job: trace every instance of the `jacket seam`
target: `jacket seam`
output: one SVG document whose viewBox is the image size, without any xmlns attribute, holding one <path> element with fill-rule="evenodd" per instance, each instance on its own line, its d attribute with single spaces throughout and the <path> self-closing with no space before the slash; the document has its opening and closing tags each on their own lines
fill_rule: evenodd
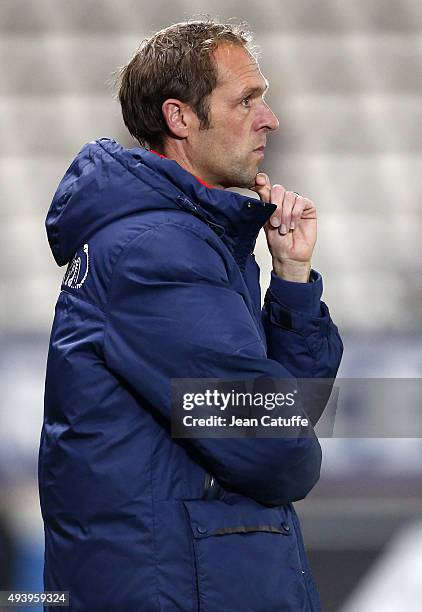
<svg viewBox="0 0 422 612">
<path fill-rule="evenodd" d="M 152 451 L 151 447 L 152 443 L 152 438 L 151 436 L 150 443 L 149 471 L 150 473 L 150 488 L 151 502 L 152 524 L 152 541 L 153 555 L 155 566 L 155 573 L 154 571 L 156 591 L 157 611 L 161 610 L 160 609 L 160 593 L 158 577 L 159 571 L 159 562 L 157 549 L 156 534 L 156 523 L 154 501 L 153 487 L 152 466 Z"/>
<path fill-rule="evenodd" d="M 261 344 L 264 349 L 265 355 L 267 355 L 266 347 L 265 346 L 261 338 L 257 338 L 257 339 L 247 343 L 246 345 L 243 345 L 236 350 L 233 354 L 233 355 L 237 355 L 238 354 L 242 351 L 249 347 L 257 344 L 261 346 Z"/>
<path fill-rule="evenodd" d="M 148 232 L 156 231 L 160 226 L 171 226 L 188 231 L 189 232 L 202 240 L 206 241 L 206 236 L 205 236 L 192 227 L 172 221 L 164 221 L 151 226 L 147 227 L 135 236 L 130 238 L 123 247 L 114 265 L 110 280 L 109 288 L 107 294 L 106 303 L 104 312 L 107 317 L 112 293 L 114 280 L 116 272 L 135 241 L 139 239 Z M 227 273 L 227 267 L 221 254 L 208 242 L 207 243 L 223 260 L 224 266 Z M 226 279 L 230 282 L 229 278 Z"/>
<path fill-rule="evenodd" d="M 301 335 L 304 340 L 312 360 L 311 374 L 311 378 L 314 378 L 315 376 L 316 369 L 317 365 L 317 351 L 313 351 L 309 343 L 308 338 L 306 335 L 302 334 Z"/>
<path fill-rule="evenodd" d="M 67 290 L 68 289 L 61 288 L 60 293 L 64 293 L 74 298 L 79 301 L 83 302 L 90 305 L 97 309 L 102 313 L 105 318 L 106 314 L 104 310 L 104 309 L 93 301 L 90 300 L 75 294 Z"/>
<path fill-rule="evenodd" d="M 130 236 L 123 244 L 120 252 L 117 257 L 112 270 L 110 278 L 109 285 L 108 289 L 106 293 L 105 307 L 104 311 L 107 315 L 109 298 L 111 291 L 113 283 L 115 272 L 119 264 L 121 259 L 124 255 L 131 244 L 133 242 L 140 237 L 149 230 L 152 228 L 148 227 L 145 227 L 134 236 Z"/>
<path fill-rule="evenodd" d="M 194 537 L 193 539 L 190 523 L 190 519 L 189 515 L 183 499 L 181 505 L 185 520 L 186 531 L 188 538 L 189 548 L 191 563 L 192 578 L 191 582 L 192 594 L 192 612 L 199 612 L 201 608 L 200 602 L 200 598 L 199 579 L 197 566 L 194 545 Z"/>
</svg>

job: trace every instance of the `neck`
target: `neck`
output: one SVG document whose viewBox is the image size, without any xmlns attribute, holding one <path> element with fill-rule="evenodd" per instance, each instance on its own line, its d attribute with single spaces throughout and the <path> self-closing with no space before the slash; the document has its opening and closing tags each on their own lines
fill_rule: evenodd
<svg viewBox="0 0 422 612">
<path fill-rule="evenodd" d="M 185 141 L 173 140 L 165 143 L 162 147 L 153 150 L 169 159 L 176 161 L 179 165 L 197 178 L 202 183 L 208 187 L 224 189 L 224 187 L 197 167 L 192 157 L 188 153 L 183 143 Z"/>
</svg>

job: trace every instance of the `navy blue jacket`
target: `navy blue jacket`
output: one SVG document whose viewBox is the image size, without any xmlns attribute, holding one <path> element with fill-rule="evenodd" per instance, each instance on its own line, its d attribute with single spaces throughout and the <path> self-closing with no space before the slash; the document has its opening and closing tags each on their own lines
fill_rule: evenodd
<svg viewBox="0 0 422 612">
<path fill-rule="evenodd" d="M 273 275 L 261 312 L 259 270 L 252 254 L 258 232 L 276 207 L 230 191 L 208 187 L 173 161 L 141 148 L 125 149 L 109 138 L 85 144 L 67 171 L 56 192 L 46 220 L 48 239 L 57 264 L 68 264 L 56 306 L 47 365 L 44 418 L 39 454 L 39 490 L 45 529 L 45 590 L 70 590 L 70 610 L 90 612 L 268 612 L 321 610 L 318 595 L 305 554 L 299 524 L 292 502 L 305 497 L 320 477 L 321 450 L 317 437 L 277 438 L 172 438 L 170 431 L 170 379 L 180 378 L 335 377 L 342 355 L 342 343 L 323 301 L 321 276 L 313 270 L 310 283 L 290 283 Z"/>
</svg>

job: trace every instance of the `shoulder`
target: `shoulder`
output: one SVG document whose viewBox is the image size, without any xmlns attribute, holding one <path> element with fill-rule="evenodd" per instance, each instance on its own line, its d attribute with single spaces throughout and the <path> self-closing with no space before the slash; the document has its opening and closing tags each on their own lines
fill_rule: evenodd
<svg viewBox="0 0 422 612">
<path fill-rule="evenodd" d="M 152 222 L 143 225 L 139 232 L 126 243 L 116 265 L 116 269 L 113 275 L 117 277 L 135 272 L 145 278 L 153 277 L 157 279 L 181 279 L 189 277 L 193 279 L 210 278 L 227 282 L 227 260 L 224 246 L 218 236 L 205 223 L 189 214 L 181 213 L 159 218 Z"/>
</svg>

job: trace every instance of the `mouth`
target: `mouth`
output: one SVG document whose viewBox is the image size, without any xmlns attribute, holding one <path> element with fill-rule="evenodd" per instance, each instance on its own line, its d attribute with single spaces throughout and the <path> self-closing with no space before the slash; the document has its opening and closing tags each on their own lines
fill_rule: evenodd
<svg viewBox="0 0 422 612">
<path fill-rule="evenodd" d="M 262 145 L 262 146 L 258 148 L 253 150 L 254 153 L 259 153 L 263 155 L 265 154 L 265 145 Z"/>
</svg>

